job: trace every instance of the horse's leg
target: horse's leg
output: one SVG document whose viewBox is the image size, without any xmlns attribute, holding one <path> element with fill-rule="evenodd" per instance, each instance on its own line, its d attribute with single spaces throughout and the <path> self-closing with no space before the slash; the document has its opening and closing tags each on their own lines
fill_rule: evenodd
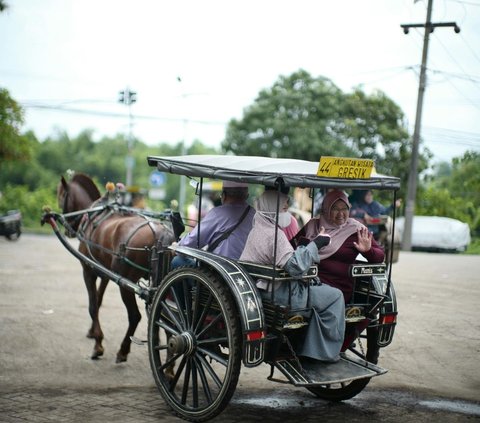
<svg viewBox="0 0 480 423">
<path fill-rule="evenodd" d="M 100 284 L 97 290 L 96 289 L 97 307 L 97 313 L 99 313 L 100 308 L 102 304 L 104 294 L 109 281 L 109 279 L 107 278 L 101 278 Z M 94 325 L 92 320 L 92 325 L 87 334 L 87 338 L 94 338 L 93 332 L 94 334 Z"/>
<path fill-rule="evenodd" d="M 100 286 L 99 287 L 97 291 L 97 304 L 99 310 L 102 304 L 104 294 L 109 281 L 109 279 L 107 278 L 101 278 Z"/>
<path fill-rule="evenodd" d="M 100 326 L 98 315 L 99 307 L 98 307 L 96 283 L 97 276 L 87 267 L 85 265 L 83 272 L 84 281 L 87 289 L 89 301 L 89 313 L 92 320 L 92 324 L 90 329 L 87 334 L 87 337 L 95 339 L 95 343 L 91 358 L 96 359 L 103 355 L 104 349 L 102 345 L 102 341 L 104 336 Z"/>
<path fill-rule="evenodd" d="M 135 295 L 132 291 L 120 288 L 121 296 L 124 303 L 127 309 L 129 325 L 125 336 L 121 344 L 120 350 L 118 351 L 116 361 L 118 363 L 127 361 L 127 356 L 130 351 L 131 342 L 131 338 L 134 334 L 137 327 L 141 319 L 141 314 L 139 311 Z"/>
</svg>

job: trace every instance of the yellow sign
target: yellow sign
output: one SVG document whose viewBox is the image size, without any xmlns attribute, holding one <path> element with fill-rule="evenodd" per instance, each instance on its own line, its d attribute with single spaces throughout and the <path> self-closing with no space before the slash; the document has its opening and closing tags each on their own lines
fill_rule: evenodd
<svg viewBox="0 0 480 423">
<path fill-rule="evenodd" d="M 365 179 L 369 178 L 374 168 L 374 161 L 370 159 L 358 159 L 354 158 L 332 157 L 328 156 L 326 157 L 321 157 L 317 173 L 317 176 L 324 177 L 333 177 L 347 179 Z"/>
</svg>

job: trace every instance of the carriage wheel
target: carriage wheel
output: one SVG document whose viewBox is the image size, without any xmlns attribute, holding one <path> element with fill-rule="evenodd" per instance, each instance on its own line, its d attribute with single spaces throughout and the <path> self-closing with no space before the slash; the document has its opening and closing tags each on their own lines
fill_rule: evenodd
<svg viewBox="0 0 480 423">
<path fill-rule="evenodd" d="M 196 421 L 208 420 L 220 413 L 229 402 L 236 388 L 239 376 L 241 363 L 241 328 L 234 301 L 225 283 L 212 272 L 197 268 L 180 268 L 170 273 L 159 287 L 152 304 L 148 330 L 149 357 L 154 378 L 160 393 L 175 413 L 184 419 Z"/>
<path fill-rule="evenodd" d="M 329 385 L 324 387 L 312 387 L 307 389 L 313 393 L 319 398 L 331 401 L 340 401 L 352 398 L 362 391 L 366 387 L 370 380 L 369 378 L 355 380 L 350 382 Z M 378 335 L 378 328 L 374 327 L 369 327 L 360 334 L 360 335 L 346 351 L 347 356 L 350 354 L 358 358 L 359 357 L 372 363 L 377 365 L 379 354 L 379 347 L 377 343 Z"/>
</svg>

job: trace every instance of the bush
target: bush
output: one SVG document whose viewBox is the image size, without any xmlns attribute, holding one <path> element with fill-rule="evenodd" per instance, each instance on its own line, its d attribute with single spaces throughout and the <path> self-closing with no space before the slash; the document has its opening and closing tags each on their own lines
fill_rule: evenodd
<svg viewBox="0 0 480 423">
<path fill-rule="evenodd" d="M 58 209 L 57 205 L 56 194 L 52 189 L 47 188 L 43 188 L 33 191 L 29 191 L 28 187 L 21 185 L 14 186 L 7 185 L 0 198 L 0 212 L 3 214 L 10 210 L 17 209 L 22 213 L 22 225 L 27 228 L 36 229 L 40 228 L 40 223 L 43 212 L 43 207 L 47 205 L 56 211 Z"/>
</svg>

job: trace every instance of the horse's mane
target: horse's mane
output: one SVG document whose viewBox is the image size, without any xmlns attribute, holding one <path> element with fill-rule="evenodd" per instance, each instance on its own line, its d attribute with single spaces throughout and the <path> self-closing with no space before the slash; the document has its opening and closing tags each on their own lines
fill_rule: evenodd
<svg viewBox="0 0 480 423">
<path fill-rule="evenodd" d="M 99 190 L 91 178 L 85 174 L 81 173 L 75 173 L 72 179 L 72 183 L 76 183 L 82 187 L 88 194 L 92 200 L 96 200 L 101 197 L 100 191 Z"/>
</svg>

